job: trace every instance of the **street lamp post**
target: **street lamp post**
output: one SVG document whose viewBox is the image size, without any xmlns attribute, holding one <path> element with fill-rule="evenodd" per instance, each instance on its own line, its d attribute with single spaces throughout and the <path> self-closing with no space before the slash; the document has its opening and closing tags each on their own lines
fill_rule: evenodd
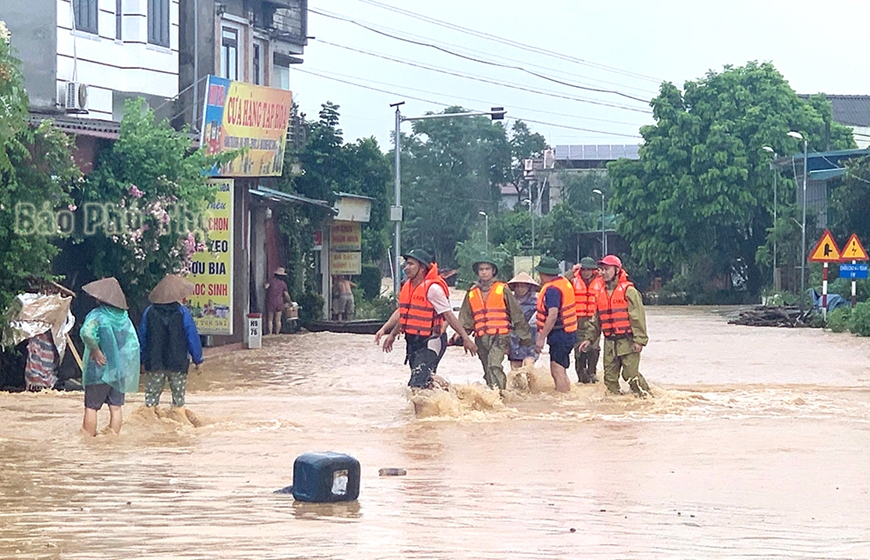
<svg viewBox="0 0 870 560">
<path fill-rule="evenodd" d="M 390 210 L 390 220 L 395 222 L 394 239 L 394 280 L 393 284 L 394 294 L 398 295 L 400 287 L 400 275 L 399 271 L 401 254 L 401 225 L 403 218 L 403 209 L 401 205 L 400 144 L 400 128 L 402 122 L 446 118 L 482 116 L 489 116 L 494 120 L 503 120 L 506 113 L 503 107 L 492 107 L 490 111 L 482 112 L 449 113 L 433 114 L 415 117 L 405 117 L 401 115 L 400 107 L 404 102 L 391 103 L 389 107 L 395 107 L 395 125 L 394 136 L 395 158 L 395 185 L 394 190 L 395 203 Z"/>
<path fill-rule="evenodd" d="M 534 255 L 535 241 L 535 235 L 534 218 L 533 205 L 531 197 L 531 186 L 530 189 L 530 198 L 524 200 L 523 202 L 528 204 L 530 213 L 531 225 L 531 254 Z"/>
<path fill-rule="evenodd" d="M 775 290 L 778 290 L 777 275 L 777 245 L 775 228 L 777 221 L 777 193 L 778 173 L 771 164 L 771 168 L 774 172 L 773 182 L 774 190 L 773 227 L 774 225 L 773 250 L 773 286 Z M 764 145 L 763 150 L 769 153 L 773 154 L 774 162 L 778 157 L 778 155 L 773 148 Z"/>
<path fill-rule="evenodd" d="M 605 197 L 603 192 L 599 189 L 593 189 L 592 193 L 600 195 L 602 204 L 601 209 L 601 225 L 602 237 L 601 241 L 602 245 L 602 257 L 607 254 L 607 245 L 605 227 Z"/>
<path fill-rule="evenodd" d="M 488 216 L 486 212 L 480 210 L 479 214 L 485 218 L 485 247 L 487 255 L 489 253 L 488 232 Z"/>
<path fill-rule="evenodd" d="M 807 197 L 808 157 L 808 145 L 807 140 L 800 132 L 790 131 L 788 135 L 799 140 L 803 140 L 804 146 L 803 179 L 803 186 L 802 190 L 803 194 L 802 207 L 802 240 L 801 247 L 802 251 L 801 268 L 801 292 L 799 296 L 800 311 L 803 315 L 804 308 L 806 265 L 806 219 Z"/>
</svg>

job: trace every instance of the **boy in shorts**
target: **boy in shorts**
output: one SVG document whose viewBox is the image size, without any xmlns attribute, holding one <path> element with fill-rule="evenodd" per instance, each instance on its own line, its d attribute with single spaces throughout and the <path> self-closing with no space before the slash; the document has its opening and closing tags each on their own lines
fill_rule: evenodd
<svg viewBox="0 0 870 560">
<path fill-rule="evenodd" d="M 566 393 L 570 391 L 570 384 L 566 371 L 570 364 L 570 357 L 577 339 L 577 321 L 574 288 L 572 284 L 562 276 L 556 259 L 546 256 L 541 258 L 536 270 L 540 275 L 542 283 L 537 302 L 537 314 L 538 336 L 535 346 L 536 352 L 541 353 L 545 340 L 549 346 L 551 376 L 553 377 L 557 391 Z"/>
</svg>

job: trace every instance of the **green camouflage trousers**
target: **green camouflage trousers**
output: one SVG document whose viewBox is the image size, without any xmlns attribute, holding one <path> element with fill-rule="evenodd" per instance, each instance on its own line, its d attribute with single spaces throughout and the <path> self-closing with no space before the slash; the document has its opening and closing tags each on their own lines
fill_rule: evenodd
<svg viewBox="0 0 870 560">
<path fill-rule="evenodd" d="M 609 391 L 616 394 L 620 394 L 619 379 L 621 373 L 623 379 L 627 381 L 633 393 L 639 396 L 646 396 L 649 392 L 648 383 L 639 371 L 640 353 L 634 352 L 617 357 L 616 344 L 612 341 L 605 340 L 603 351 L 604 384 Z"/>
<path fill-rule="evenodd" d="M 486 335 L 475 339 L 478 350 L 478 356 L 482 364 L 484 371 L 484 380 L 488 387 L 501 389 L 505 389 L 506 385 L 506 378 L 502 364 L 508 351 L 510 339 L 509 335 Z"/>
</svg>

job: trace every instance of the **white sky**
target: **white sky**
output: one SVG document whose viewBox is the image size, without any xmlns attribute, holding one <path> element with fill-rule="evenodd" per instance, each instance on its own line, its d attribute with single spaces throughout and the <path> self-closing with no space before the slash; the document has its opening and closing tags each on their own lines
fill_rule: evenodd
<svg viewBox="0 0 870 560">
<path fill-rule="evenodd" d="M 395 116 L 388 104 L 404 100 L 403 115 L 414 116 L 455 104 L 479 111 L 503 105 L 510 116 L 588 130 L 578 130 L 528 122 L 532 130 L 544 134 L 550 144 L 638 144 L 637 127 L 652 122 L 647 104 L 615 95 L 595 93 L 550 82 L 519 71 L 478 64 L 425 47 L 391 39 L 355 25 L 313 13 L 326 12 L 467 55 L 523 67 L 556 79 L 588 87 L 613 89 L 648 100 L 656 94 L 663 79 L 680 86 L 726 64 L 740 66 L 751 60 L 771 61 L 798 93 L 870 94 L 870 0 L 787 1 L 773 0 L 595 0 L 552 0 L 540 3 L 509 0 L 442 0 L 434 3 L 417 0 L 309 0 L 309 40 L 303 65 L 291 68 L 291 90 L 308 118 L 316 118 L 321 103 L 328 100 L 339 104 L 345 141 L 374 135 L 384 150 L 388 149 Z M 332 43 L 516 86 L 625 107 L 617 108 L 533 93 L 429 71 L 328 45 Z M 378 2 L 427 17 L 586 61 L 588 65 L 537 53 L 454 30 L 378 7 L 370 2 Z M 391 92 L 381 93 L 305 73 L 313 72 Z M 401 129 L 410 133 L 410 122 Z"/>
</svg>

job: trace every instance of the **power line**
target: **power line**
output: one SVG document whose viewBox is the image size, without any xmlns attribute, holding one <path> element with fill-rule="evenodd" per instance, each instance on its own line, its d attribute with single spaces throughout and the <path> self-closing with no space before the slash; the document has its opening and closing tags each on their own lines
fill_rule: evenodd
<svg viewBox="0 0 870 560">
<path fill-rule="evenodd" d="M 324 40 L 318 40 L 320 43 L 402 64 L 440 73 L 508 88 L 558 98 L 591 104 L 647 114 L 652 114 L 651 110 L 642 109 L 585 98 L 566 95 L 546 90 L 535 89 L 514 84 L 480 77 L 445 69 L 439 67 L 410 61 L 374 52 L 338 44 Z"/>
<path fill-rule="evenodd" d="M 378 92 L 433 104 L 449 108 L 452 104 L 411 96 L 358 83 L 348 80 L 332 77 L 308 70 L 304 70 L 296 67 L 295 71 L 346 84 Z M 639 136 L 584 128 L 523 118 L 522 116 L 517 116 L 512 118 L 544 125 L 591 133 L 630 138 L 639 138 Z"/>
<path fill-rule="evenodd" d="M 572 62 L 580 65 L 584 65 L 635 78 L 660 83 L 665 80 L 589 61 L 531 45 L 524 44 L 512 39 L 504 38 L 496 35 L 467 28 L 451 23 L 373 0 L 358 0 L 364 3 L 443 27 L 527 51 L 533 52 Z"/>
<path fill-rule="evenodd" d="M 568 87 L 599 93 L 612 94 L 643 103 L 648 103 L 648 99 L 641 98 L 619 91 L 585 86 L 557 79 L 528 69 L 521 66 L 500 63 L 462 54 L 432 43 L 428 43 L 394 35 L 354 20 L 337 15 L 333 15 L 309 8 L 310 12 L 330 18 L 348 22 L 383 36 L 411 44 L 429 48 L 463 59 L 487 65 L 509 69 L 514 69 L 539 78 Z"/>
<path fill-rule="evenodd" d="M 331 76 L 337 76 L 343 78 L 354 80 L 363 80 L 368 83 L 397 88 L 412 91 L 448 96 L 454 99 L 492 105 L 492 100 L 485 100 L 460 96 L 450 93 L 437 92 L 430 89 L 419 89 L 404 85 L 382 82 L 368 78 L 363 78 L 316 68 L 312 69 L 316 71 Z M 563 112 L 548 111 L 535 108 L 518 106 L 512 105 L 512 109 L 517 109 L 567 118 L 594 121 L 635 127 L 639 127 L 636 122 L 629 122 L 576 115 L 567 115 Z M 305 67 L 311 68 L 310 64 Z"/>
</svg>

